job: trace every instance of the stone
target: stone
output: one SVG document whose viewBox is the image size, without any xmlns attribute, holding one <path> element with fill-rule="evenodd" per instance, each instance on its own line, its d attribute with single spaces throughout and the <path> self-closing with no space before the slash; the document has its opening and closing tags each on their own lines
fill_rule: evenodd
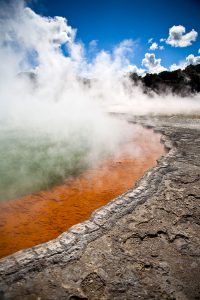
<svg viewBox="0 0 200 300">
<path fill-rule="evenodd" d="M 5 300 L 42 299 L 48 300 L 71 299 L 108 300 L 147 299 L 200 299 L 200 253 L 199 249 L 200 239 L 200 123 L 182 116 L 169 119 L 165 117 L 154 117 L 150 120 L 146 117 L 133 117 L 129 115 L 127 119 L 152 127 L 163 134 L 162 141 L 169 152 L 163 157 L 159 159 L 157 165 L 146 173 L 137 184 L 137 186 L 93 213 L 91 219 L 79 225 L 74 226 L 54 240 L 39 246 L 23 251 L 0 260 L 0 298 Z M 42 261 L 41 267 L 37 267 L 40 261 Z"/>
</svg>

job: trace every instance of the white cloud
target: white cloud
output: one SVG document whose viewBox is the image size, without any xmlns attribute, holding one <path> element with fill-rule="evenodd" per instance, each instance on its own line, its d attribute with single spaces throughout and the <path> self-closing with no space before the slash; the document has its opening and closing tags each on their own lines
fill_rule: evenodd
<svg viewBox="0 0 200 300">
<path fill-rule="evenodd" d="M 199 55 L 200 53 L 200 48 L 198 51 Z"/>
<path fill-rule="evenodd" d="M 164 46 L 162 45 L 157 45 L 159 44 L 155 42 L 151 42 L 153 41 L 153 37 L 152 39 L 150 39 L 149 38 L 148 43 L 151 43 L 151 47 L 150 45 L 149 50 L 153 51 L 159 49 L 160 50 L 164 50 Z M 160 41 L 162 40 L 164 39 L 160 39 Z"/>
<path fill-rule="evenodd" d="M 192 54 L 191 54 L 187 56 L 185 60 L 182 61 L 178 64 L 172 64 L 170 67 L 170 71 L 173 71 L 179 69 L 184 69 L 189 65 L 195 65 L 200 64 L 200 56 L 195 56 Z"/>
<path fill-rule="evenodd" d="M 192 54 L 191 54 L 186 57 L 186 61 L 188 64 L 189 65 L 190 64 L 195 65 L 200 64 L 200 56 L 195 56 Z"/>
<path fill-rule="evenodd" d="M 162 42 L 166 41 L 166 39 L 162 38 L 161 37 L 160 42 Z"/>
<path fill-rule="evenodd" d="M 158 45 L 155 41 L 154 44 L 153 42 L 149 49 L 153 51 L 154 50 L 158 49 Z"/>
<path fill-rule="evenodd" d="M 139 68 L 135 65 L 129 65 L 127 69 L 128 69 L 128 72 L 136 73 L 140 76 L 144 76 L 146 73 L 146 72 L 143 68 Z"/>
<path fill-rule="evenodd" d="M 180 62 L 180 64 L 172 64 L 169 68 L 170 71 L 174 71 L 180 69 L 184 69 L 186 66 L 185 62 Z"/>
<path fill-rule="evenodd" d="M 148 39 L 148 43 L 152 43 L 153 42 L 153 38 L 149 38 L 151 39 Z"/>
<path fill-rule="evenodd" d="M 149 73 L 158 73 L 163 71 L 167 69 L 165 68 L 161 65 L 161 59 L 156 59 L 155 54 L 153 53 L 147 53 L 146 52 L 145 57 L 142 61 L 142 65 L 145 66 L 145 67 Z"/>
<path fill-rule="evenodd" d="M 166 41 L 166 43 L 172 46 L 173 47 L 186 47 L 191 45 L 193 41 L 195 41 L 198 35 L 198 34 L 193 28 L 190 32 L 186 33 L 185 34 L 186 30 L 185 27 L 181 25 L 177 25 L 179 26 L 172 26 L 169 30 L 169 35 Z"/>
</svg>

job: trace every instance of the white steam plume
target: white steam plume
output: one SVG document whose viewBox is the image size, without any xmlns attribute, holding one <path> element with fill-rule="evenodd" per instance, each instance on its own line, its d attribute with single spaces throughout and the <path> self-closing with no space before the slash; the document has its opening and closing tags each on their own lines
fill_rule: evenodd
<svg viewBox="0 0 200 300">
<path fill-rule="evenodd" d="M 132 129 L 124 122 L 111 118 L 107 113 L 116 111 L 137 114 L 161 113 L 168 114 L 173 113 L 200 112 L 200 106 L 199 95 L 188 100 L 170 96 L 160 97 L 154 95 L 150 98 L 144 94 L 139 86 L 133 87 L 125 73 L 131 67 L 130 59 L 132 55 L 134 44 L 133 40 L 124 40 L 111 52 L 99 51 L 91 62 L 87 62 L 84 45 L 76 42 L 76 30 L 69 26 L 66 19 L 61 17 L 44 17 L 37 14 L 25 5 L 23 1 L 18 1 L 8 6 L 1 4 L 0 15 L 0 56 L 1 60 L 0 69 L 0 155 L 1 159 L 0 178 L 4 177 L 0 191 L 7 184 L 17 182 L 18 186 L 22 183 L 21 194 L 24 194 L 23 185 L 28 185 L 27 190 L 36 189 L 44 177 L 54 175 L 60 178 L 65 178 L 66 174 L 63 170 L 63 165 L 67 165 L 68 169 L 73 170 L 72 161 L 78 169 L 80 165 L 80 156 L 84 155 L 84 162 L 89 163 L 98 159 L 119 149 L 121 143 L 125 143 L 132 133 Z M 13 197 L 16 191 L 14 187 L 6 197 Z M 22 165 L 25 159 L 27 166 Z M 8 168 L 8 160 L 12 163 Z M 48 140 L 45 147 L 44 140 Z M 48 186 L 48 182 L 42 185 Z M 19 177 L 23 179 L 18 182 Z M 44 165 L 41 173 L 43 161 Z"/>
<path fill-rule="evenodd" d="M 45 122 L 45 119 L 54 118 L 59 114 L 68 118 L 74 118 L 72 111 L 77 115 L 80 111 L 83 119 L 87 115 L 94 115 L 88 111 L 94 110 L 102 114 L 99 108 L 103 106 L 104 110 L 110 111 L 117 105 L 129 110 L 135 114 L 193 112 L 199 110 L 198 96 L 188 99 L 183 99 L 169 95 L 164 97 L 155 95 L 151 99 L 138 87 L 133 87 L 127 78 L 123 76 L 126 70 L 130 69 L 130 58 L 135 43 L 131 40 L 125 40 L 115 47 L 112 54 L 103 50 L 97 53 L 92 62 L 87 62 L 84 45 L 75 41 L 76 31 L 67 24 L 67 19 L 60 17 L 49 18 L 40 16 L 24 5 L 23 1 L 19 1 L 12 6 L 1 8 L 3 12 L 0 19 L 0 52 L 1 62 L 0 67 L 1 117 L 11 120 L 25 121 L 29 123 L 34 122 Z M 31 71 L 35 73 L 37 84 L 33 87 L 25 76 L 15 76 L 23 71 Z M 84 85 L 80 79 L 84 77 L 92 79 L 88 85 Z M 60 45 L 68 54 L 64 55 Z"/>
</svg>

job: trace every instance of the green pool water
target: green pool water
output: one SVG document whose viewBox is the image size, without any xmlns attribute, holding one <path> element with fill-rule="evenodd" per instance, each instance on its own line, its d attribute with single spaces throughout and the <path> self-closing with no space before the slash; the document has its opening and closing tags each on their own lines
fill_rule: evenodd
<svg viewBox="0 0 200 300">
<path fill-rule="evenodd" d="M 78 174 L 88 166 L 88 154 L 90 150 L 90 146 L 84 136 L 75 137 L 73 134 L 70 138 L 58 138 L 50 136 L 47 134 L 30 133 L 25 130 L 10 130 L 2 127 L 0 130 L 0 200 L 10 199 L 25 195 L 25 194 L 49 188 L 64 181 L 67 178 Z"/>
</svg>

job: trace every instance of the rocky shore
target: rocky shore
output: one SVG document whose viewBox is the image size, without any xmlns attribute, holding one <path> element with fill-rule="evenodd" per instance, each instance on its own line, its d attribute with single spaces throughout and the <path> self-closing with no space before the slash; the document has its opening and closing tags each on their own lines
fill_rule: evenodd
<svg viewBox="0 0 200 300">
<path fill-rule="evenodd" d="M 28 299 L 42 300 L 67 299 L 97 299 L 121 300 L 134 299 L 200 299 L 200 156 L 200 124 L 199 119 L 171 118 L 157 118 L 149 119 L 129 117 L 130 121 L 141 123 L 146 126 L 150 126 L 162 133 L 162 141 L 169 152 L 159 160 L 157 166 L 147 172 L 134 188 L 93 213 L 90 219 L 82 224 L 76 225 L 53 241 L 22 251 L 0 260 L 0 299 L 11 299 L 15 300 Z"/>
</svg>

